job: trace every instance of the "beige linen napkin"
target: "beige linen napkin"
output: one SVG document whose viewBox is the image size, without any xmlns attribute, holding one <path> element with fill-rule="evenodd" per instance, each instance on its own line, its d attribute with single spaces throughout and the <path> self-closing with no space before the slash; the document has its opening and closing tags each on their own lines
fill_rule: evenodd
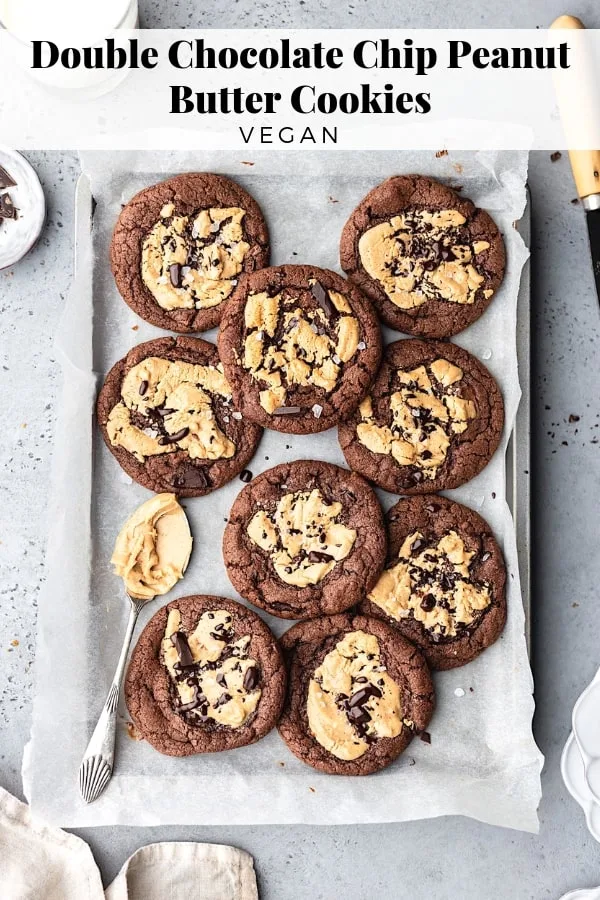
<svg viewBox="0 0 600 900">
<path fill-rule="evenodd" d="M 0 889 L 3 900 L 32 900 L 38 898 L 45 900 L 105 900 L 100 874 L 89 848 L 82 840 L 59 829 L 46 826 L 31 817 L 28 806 L 22 803 L 0 786 Z"/>
<path fill-rule="evenodd" d="M 46 900 L 259 900 L 252 858 L 248 853 L 229 846 L 185 842 L 152 844 L 140 849 L 129 858 L 117 877 L 104 894 L 100 874 L 89 848 L 82 840 L 57 828 L 46 826 L 30 816 L 29 808 L 0 787 L 0 895 L 3 900 L 32 900 L 37 897 Z"/>
<path fill-rule="evenodd" d="M 180 842 L 151 844 L 140 849 L 130 857 L 115 880 L 106 891 L 106 900 L 259 900 L 252 858 L 248 853 L 233 847 L 220 845 Z"/>
</svg>

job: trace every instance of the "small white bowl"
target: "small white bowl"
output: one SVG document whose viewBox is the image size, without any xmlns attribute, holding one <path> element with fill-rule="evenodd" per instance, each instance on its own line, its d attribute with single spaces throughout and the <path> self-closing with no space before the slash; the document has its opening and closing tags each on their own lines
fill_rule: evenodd
<svg viewBox="0 0 600 900">
<path fill-rule="evenodd" d="M 583 889 L 574 890 L 564 895 L 559 900 L 600 900 L 600 887 L 595 888 Z"/>
<path fill-rule="evenodd" d="M 594 799 L 585 779 L 585 769 L 583 759 L 572 731 L 562 751 L 561 762 L 561 774 L 568 791 L 584 811 L 587 828 L 594 839 L 600 843 L 600 806 Z M 593 895 L 594 900 L 600 900 L 600 887 L 597 896 Z"/>
<path fill-rule="evenodd" d="M 8 193 L 19 214 L 16 220 L 6 219 L 0 220 L 0 270 L 12 266 L 26 255 L 36 243 L 41 233 L 46 217 L 46 206 L 44 194 L 37 174 L 29 163 L 20 153 L 0 144 L 0 164 L 17 184 L 13 187 L 2 189 L 0 193 Z"/>
</svg>

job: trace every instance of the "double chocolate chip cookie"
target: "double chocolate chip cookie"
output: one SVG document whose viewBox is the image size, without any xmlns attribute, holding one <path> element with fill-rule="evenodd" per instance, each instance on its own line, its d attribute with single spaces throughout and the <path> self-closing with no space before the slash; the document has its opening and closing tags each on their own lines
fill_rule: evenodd
<svg viewBox="0 0 600 900">
<path fill-rule="evenodd" d="M 506 619 L 505 583 L 506 575 L 502 553 L 486 521 L 471 509 L 439 496 L 402 499 L 388 512 L 389 554 L 385 570 L 361 607 L 364 614 L 380 616 L 396 627 L 403 635 L 421 648 L 430 666 L 436 669 L 451 669 L 470 662 L 498 638 L 504 627 Z"/>
<path fill-rule="evenodd" d="M 308 621 L 294 626 L 280 639 L 288 669 L 288 693 L 279 729 L 286 744 L 299 759 L 315 768 L 330 774 L 365 775 L 384 768 L 401 754 L 413 737 L 427 727 L 434 708 L 434 689 L 426 662 L 420 651 L 395 630 L 381 620 L 360 615 L 342 615 Z"/>
<path fill-rule="evenodd" d="M 202 496 L 226 483 L 245 467 L 253 455 L 262 433 L 260 427 L 243 419 L 233 404 L 232 394 L 214 345 L 203 340 L 186 337 L 165 337 L 137 345 L 109 371 L 98 398 L 97 416 L 105 442 L 123 469 L 137 482 L 155 492 L 169 492 L 184 497 Z"/>
<path fill-rule="evenodd" d="M 391 327 L 411 335 L 433 338 L 449 337 L 461 331 L 482 315 L 502 282 L 505 266 L 505 250 L 501 234 L 490 216 L 450 188 L 430 178 L 413 175 L 390 178 L 371 191 L 355 209 L 343 230 L 340 247 L 341 267 L 374 303 L 383 321 Z"/>
<path fill-rule="evenodd" d="M 269 732 L 278 720 L 284 699 L 286 679 L 284 664 L 277 642 L 264 622 L 254 613 L 234 601 L 212 596 L 183 597 L 160 609 L 146 625 L 133 652 L 125 680 L 125 696 L 129 712 L 139 733 L 160 752 L 172 756 L 182 756 L 231 749 L 255 742 Z"/>
<path fill-rule="evenodd" d="M 224 305 L 242 273 L 251 272 L 268 264 L 269 256 L 268 230 L 261 211 L 255 200 L 236 183 L 225 177 L 204 173 L 190 173 L 176 176 L 139 192 L 122 210 L 114 230 L 110 252 L 112 270 L 120 293 L 131 308 L 144 319 L 162 328 L 183 333 L 206 331 L 219 323 Z"/>
<path fill-rule="evenodd" d="M 312 460 L 302 460 L 279 465 L 261 474 L 243 489 L 232 507 L 223 540 L 223 555 L 229 577 L 236 590 L 246 599 L 278 617 L 304 619 L 341 612 L 356 604 L 375 584 L 385 561 L 386 541 L 382 512 L 374 492 L 360 476 L 331 464 Z"/>
<path fill-rule="evenodd" d="M 266 268 L 241 279 L 225 310 L 218 340 L 219 352 L 237 404 L 245 417 L 259 424 L 282 432 L 302 434 L 319 432 L 329 428 L 354 409 L 365 394 L 378 368 L 381 354 L 381 341 L 378 322 L 369 302 L 357 288 L 333 272 L 306 265 Z"/>
<path fill-rule="evenodd" d="M 413 340 L 403 340 L 388 345 L 381 368 L 369 394 L 351 416 L 339 425 L 338 438 L 349 466 L 388 491 L 407 494 L 426 493 L 455 488 L 477 475 L 487 464 L 499 444 L 504 421 L 503 402 L 497 383 L 485 367 L 465 350 L 451 343 Z"/>
</svg>

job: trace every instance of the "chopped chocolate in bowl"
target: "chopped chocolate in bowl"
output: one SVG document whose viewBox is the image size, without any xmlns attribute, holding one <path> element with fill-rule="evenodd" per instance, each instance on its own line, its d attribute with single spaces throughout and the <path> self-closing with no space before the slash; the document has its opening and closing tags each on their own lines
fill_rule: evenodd
<svg viewBox="0 0 600 900">
<path fill-rule="evenodd" d="M 367 300 L 344 279 L 332 272 L 310 266 L 281 266 L 262 270 L 242 279 L 227 305 L 218 338 L 219 352 L 237 404 L 247 418 L 269 428 L 289 433 L 308 434 L 326 430 L 355 408 L 365 394 L 380 361 L 381 341 L 377 320 Z"/>
<path fill-rule="evenodd" d="M 29 163 L 21 154 L 7 147 L 0 146 L 0 269 L 14 265 L 34 247 L 44 226 L 46 211 L 45 197 L 37 174 Z"/>
</svg>

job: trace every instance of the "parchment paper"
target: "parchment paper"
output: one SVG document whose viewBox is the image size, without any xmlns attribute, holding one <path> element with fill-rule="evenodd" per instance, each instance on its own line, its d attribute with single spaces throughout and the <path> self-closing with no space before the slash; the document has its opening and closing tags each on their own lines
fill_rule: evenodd
<svg viewBox="0 0 600 900">
<path fill-rule="evenodd" d="M 527 655 L 513 524 L 505 499 L 505 451 L 519 400 L 516 351 L 516 304 L 520 274 L 528 253 L 513 224 L 524 210 L 527 154 L 519 152 L 452 154 L 438 159 L 431 153 L 252 153 L 246 164 L 226 153 L 88 153 L 81 158 L 97 203 L 94 217 L 93 312 L 90 285 L 92 262 L 83 255 L 59 336 L 65 382 L 53 480 L 47 588 L 40 602 L 36 693 L 31 741 L 24 764 L 24 788 L 35 812 L 63 826 L 177 823 L 183 824 L 344 823 L 395 821 L 462 813 L 493 824 L 536 831 L 542 757 L 532 738 L 532 679 Z M 108 264 L 108 240 L 121 207 L 137 190 L 179 171 L 217 171 L 234 177 L 257 198 L 270 224 L 273 264 L 305 262 L 338 269 L 338 240 L 344 221 L 365 193 L 390 174 L 417 172 L 443 178 L 490 211 L 506 237 L 508 264 L 505 282 L 483 317 L 455 340 L 485 362 L 501 385 L 507 411 L 503 443 L 484 472 L 450 496 L 475 508 L 489 521 L 503 548 L 508 568 L 508 623 L 501 639 L 468 667 L 436 674 L 437 710 L 430 725 L 431 746 L 416 739 L 393 766 L 368 778 L 331 777 L 305 766 L 290 753 L 275 731 L 253 746 L 218 754 L 172 759 L 127 736 L 127 711 L 122 704 L 115 775 L 100 800 L 87 807 L 79 797 L 75 774 L 100 711 L 116 664 L 126 619 L 122 585 L 108 565 L 114 541 L 123 520 L 150 494 L 122 473 L 92 422 L 95 373 L 103 373 L 135 343 L 159 336 L 162 332 L 138 319 L 119 297 Z M 185 579 L 165 598 L 150 604 L 140 617 L 141 628 L 161 603 L 196 591 L 235 597 L 220 556 L 222 531 L 230 506 L 243 484 L 237 479 L 211 496 L 185 501 L 196 543 Z M 267 431 L 249 468 L 256 474 L 283 460 L 318 458 L 344 465 L 334 429 L 318 436 L 294 437 Z M 264 616 L 279 635 L 290 623 Z M 385 509 L 398 498 L 380 491 Z M 384 330 L 385 341 L 400 337 Z"/>
</svg>

